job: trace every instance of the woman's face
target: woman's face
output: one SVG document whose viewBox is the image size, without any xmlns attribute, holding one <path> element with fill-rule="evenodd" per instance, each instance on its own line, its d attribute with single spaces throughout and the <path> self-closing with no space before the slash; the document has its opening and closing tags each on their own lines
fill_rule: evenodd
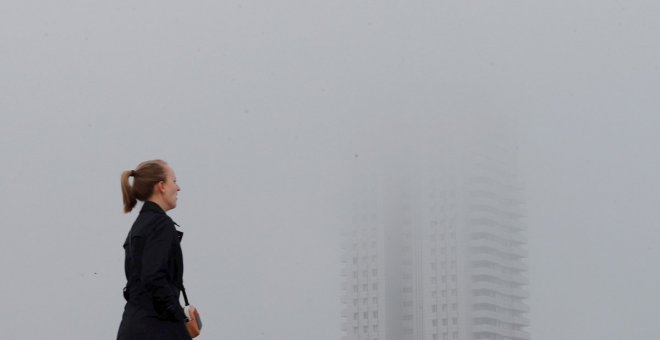
<svg viewBox="0 0 660 340">
<path fill-rule="evenodd" d="M 163 200 L 166 205 L 165 210 L 173 209 L 176 207 L 178 190 L 179 191 L 181 190 L 176 181 L 176 177 L 174 171 L 167 165 L 165 171 L 166 173 L 166 180 L 163 184 Z"/>
</svg>

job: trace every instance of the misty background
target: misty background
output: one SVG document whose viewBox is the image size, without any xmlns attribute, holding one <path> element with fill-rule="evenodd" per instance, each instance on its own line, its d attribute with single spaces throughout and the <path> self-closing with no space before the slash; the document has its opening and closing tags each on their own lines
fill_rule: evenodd
<svg viewBox="0 0 660 340">
<path fill-rule="evenodd" d="M 203 339 L 340 339 L 341 260 L 340 231 L 348 222 L 352 179 L 356 168 L 367 169 L 378 155 L 403 143 L 422 149 L 435 147 L 416 138 L 450 115 L 459 130 L 480 122 L 459 117 L 481 115 L 511 121 L 519 144 L 519 172 L 524 186 L 529 242 L 531 333 L 533 339 L 654 339 L 660 334 L 654 326 L 660 307 L 657 287 L 660 237 L 657 226 L 660 125 L 658 86 L 660 82 L 660 4 L 653 1 L 417 1 L 144 1 L 0 1 L 0 208 L 3 225 L 0 241 L 0 288 L 2 337 L 21 339 L 114 339 L 123 308 L 123 240 L 136 214 L 122 214 L 119 174 L 146 159 L 163 158 L 174 167 L 181 187 L 178 207 L 169 214 L 182 226 L 186 286 L 205 323 Z"/>
</svg>

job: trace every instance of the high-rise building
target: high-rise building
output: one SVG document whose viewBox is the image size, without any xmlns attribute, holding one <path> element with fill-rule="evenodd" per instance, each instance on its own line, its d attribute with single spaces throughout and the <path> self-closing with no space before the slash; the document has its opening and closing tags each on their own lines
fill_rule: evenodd
<svg viewBox="0 0 660 340">
<path fill-rule="evenodd" d="M 527 278 L 525 226 L 522 220 L 522 192 L 516 173 L 516 146 L 504 132 L 486 130 L 465 135 L 458 133 L 445 137 L 441 146 L 409 147 L 413 152 L 406 156 L 388 155 L 378 168 L 367 171 L 355 181 L 355 200 L 351 226 L 346 233 L 344 244 L 344 271 L 343 322 L 344 340 L 529 340 Z"/>
</svg>

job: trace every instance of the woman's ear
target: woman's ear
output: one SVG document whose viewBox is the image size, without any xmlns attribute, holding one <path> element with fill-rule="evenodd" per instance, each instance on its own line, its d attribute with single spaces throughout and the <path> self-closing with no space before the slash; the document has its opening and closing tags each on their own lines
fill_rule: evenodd
<svg viewBox="0 0 660 340">
<path fill-rule="evenodd" d="M 158 192 L 163 193 L 164 193 L 165 189 L 165 182 L 163 181 L 161 181 L 157 183 L 156 187 L 158 191 Z"/>
</svg>

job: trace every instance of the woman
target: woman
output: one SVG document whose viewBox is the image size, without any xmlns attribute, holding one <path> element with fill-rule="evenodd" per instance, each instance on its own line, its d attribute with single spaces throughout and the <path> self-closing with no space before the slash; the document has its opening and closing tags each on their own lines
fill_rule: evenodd
<svg viewBox="0 0 660 340">
<path fill-rule="evenodd" d="M 141 162 L 135 170 L 124 171 L 121 176 L 121 184 L 125 213 L 130 212 L 139 200 L 144 202 L 139 214 L 132 227 L 123 246 L 125 250 L 125 271 L 127 282 L 123 295 L 127 301 L 117 336 L 117 340 L 170 340 L 191 339 L 185 325 L 187 319 L 178 299 L 183 286 L 183 259 L 180 244 L 183 233 L 175 229 L 176 224 L 165 212 L 176 207 L 178 192 L 180 188 L 177 184 L 174 172 L 165 161 L 158 160 Z M 133 177 L 132 186 L 129 182 L 129 177 Z"/>
</svg>

